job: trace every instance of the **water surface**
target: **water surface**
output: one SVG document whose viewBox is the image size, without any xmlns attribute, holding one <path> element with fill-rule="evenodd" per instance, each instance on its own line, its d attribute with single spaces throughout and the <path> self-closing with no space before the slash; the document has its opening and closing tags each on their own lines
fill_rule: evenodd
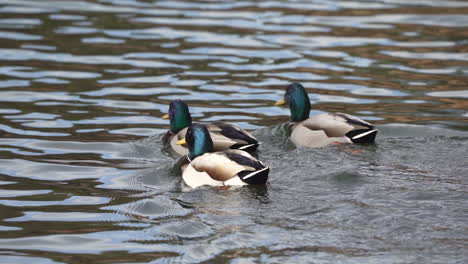
<svg viewBox="0 0 468 264">
<path fill-rule="evenodd" d="M 463 1 L 398 1 L 152 1 L 124 0 L 64 1 L 0 0 L 0 263 L 396 263 L 467 263 L 468 169 L 468 104 L 467 75 L 468 3 Z M 227 190 L 208 188 L 185 191 L 179 177 L 172 167 L 175 160 L 162 150 L 161 136 L 168 128 L 168 122 L 160 118 L 174 99 L 186 100 L 196 121 L 228 121 L 250 130 L 261 140 L 260 158 L 272 167 L 269 182 L 266 186 Z M 288 142 L 283 125 L 288 119 L 289 110 L 272 104 L 283 96 L 285 86 L 294 80 L 303 83 L 310 95 L 314 114 L 325 112 L 347 112 L 376 124 L 380 131 L 375 145 L 344 145 L 315 149 L 296 149 Z"/>
</svg>

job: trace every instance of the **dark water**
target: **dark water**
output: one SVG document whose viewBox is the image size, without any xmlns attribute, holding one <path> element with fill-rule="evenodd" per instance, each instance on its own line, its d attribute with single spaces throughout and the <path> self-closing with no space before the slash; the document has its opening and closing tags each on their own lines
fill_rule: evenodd
<svg viewBox="0 0 468 264">
<path fill-rule="evenodd" d="M 147 1 L 128 0 L 68 1 L 0 0 L 0 263 L 387 263 L 468 263 L 468 89 L 468 2 L 446 0 L 316 1 Z M 190 104 L 194 119 L 200 121 L 224 120 L 252 130 L 262 142 L 260 158 L 272 167 L 268 186 L 229 190 L 203 188 L 183 192 L 179 176 L 172 169 L 173 159 L 162 152 L 161 135 L 168 127 L 168 122 L 161 119 L 170 100 L 184 99 Z M 381 131 L 375 145 L 344 145 L 315 149 L 295 149 L 288 144 L 282 125 L 288 118 L 288 109 L 271 105 L 282 96 L 285 85 L 293 81 L 302 81 L 313 101 L 313 113 L 341 111 L 358 116 L 376 124 Z"/>
</svg>

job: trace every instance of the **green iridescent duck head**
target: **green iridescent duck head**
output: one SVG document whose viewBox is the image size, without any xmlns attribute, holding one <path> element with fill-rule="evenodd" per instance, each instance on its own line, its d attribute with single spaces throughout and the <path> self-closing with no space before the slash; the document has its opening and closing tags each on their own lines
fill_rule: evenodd
<svg viewBox="0 0 468 264">
<path fill-rule="evenodd" d="M 299 122 L 309 118 L 310 110 L 311 109 L 310 100 L 307 93 L 304 88 L 300 83 L 295 82 L 287 86 L 285 95 L 283 99 L 274 104 L 277 105 L 282 105 L 287 103 L 290 109 L 291 115 L 291 121 L 295 122 Z"/>
<path fill-rule="evenodd" d="M 180 145 L 183 144 L 187 144 L 189 151 L 188 157 L 191 160 L 208 152 L 213 152 L 213 142 L 210 136 L 208 129 L 204 125 L 198 124 L 192 124 L 188 129 L 184 139 L 180 140 L 176 143 Z"/>
<path fill-rule="evenodd" d="M 165 119 L 170 119 L 170 131 L 175 134 L 179 132 L 181 130 L 191 125 L 192 123 L 192 119 L 189 110 L 188 106 L 184 101 L 180 100 L 175 100 L 170 103 L 169 109 L 169 113 L 163 116 L 162 118 Z"/>
</svg>

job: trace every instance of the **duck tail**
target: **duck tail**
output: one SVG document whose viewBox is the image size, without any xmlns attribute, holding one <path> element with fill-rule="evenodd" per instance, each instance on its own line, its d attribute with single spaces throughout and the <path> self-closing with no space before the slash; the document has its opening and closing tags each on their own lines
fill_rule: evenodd
<svg viewBox="0 0 468 264">
<path fill-rule="evenodd" d="M 358 129 L 350 131 L 345 135 L 354 143 L 373 143 L 375 139 L 378 132 L 378 130 L 374 128 L 369 128 L 371 129 Z"/>
<path fill-rule="evenodd" d="M 249 171 L 245 170 L 238 173 L 238 177 L 243 181 L 248 184 L 266 184 L 268 177 L 270 168 L 268 167 L 264 167 L 260 169 L 255 171 Z"/>
</svg>

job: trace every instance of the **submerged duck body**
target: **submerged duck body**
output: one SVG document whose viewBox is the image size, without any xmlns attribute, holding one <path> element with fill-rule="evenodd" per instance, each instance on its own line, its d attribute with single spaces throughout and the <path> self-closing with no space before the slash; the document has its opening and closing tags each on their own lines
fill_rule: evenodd
<svg viewBox="0 0 468 264">
<path fill-rule="evenodd" d="M 217 151 L 231 149 L 239 149 L 244 150 L 250 153 L 254 153 L 259 145 L 257 139 L 248 132 L 235 125 L 222 122 L 214 122 L 206 125 L 213 142 L 214 151 Z M 165 135 L 164 140 L 176 153 L 183 156 L 188 154 L 188 149 L 186 145 L 179 145 L 175 143 L 186 137 L 187 129 L 192 123 L 191 116 L 187 104 L 181 100 L 176 100 L 170 103 L 169 114 L 162 117 L 166 119 L 170 118 L 170 129 Z"/>
<path fill-rule="evenodd" d="M 179 141 L 178 144 L 187 143 L 189 151 L 188 155 L 184 157 L 181 166 L 181 172 L 184 182 L 189 186 L 193 188 L 205 185 L 216 186 L 239 186 L 251 184 L 265 184 L 268 178 L 269 168 L 261 162 L 245 151 L 236 149 L 213 152 L 213 142 L 210 137 L 210 133 L 205 125 L 195 124 L 189 127 L 187 131 L 186 138 Z"/>
<path fill-rule="evenodd" d="M 374 126 L 367 122 L 351 115 L 343 113 L 325 113 L 309 117 L 310 111 L 310 100 L 303 86 L 298 83 L 293 83 L 288 86 L 283 100 L 276 103 L 278 105 L 288 103 L 291 113 L 291 122 L 289 123 L 290 133 L 290 139 L 296 146 L 315 147 L 322 147 L 335 142 L 344 143 L 373 143 L 378 132 Z"/>
</svg>

